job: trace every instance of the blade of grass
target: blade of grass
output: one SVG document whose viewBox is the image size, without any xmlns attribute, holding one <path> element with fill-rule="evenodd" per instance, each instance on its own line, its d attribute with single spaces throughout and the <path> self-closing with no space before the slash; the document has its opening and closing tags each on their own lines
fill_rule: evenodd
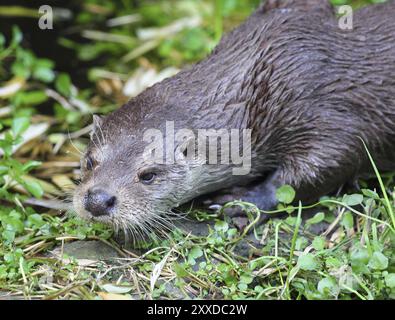
<svg viewBox="0 0 395 320">
<path fill-rule="evenodd" d="M 292 263 L 294 255 L 295 248 L 299 230 L 302 220 L 301 216 L 302 210 L 302 203 L 299 201 L 298 211 L 297 218 L 295 225 L 294 231 L 293 233 L 291 245 L 289 258 L 288 265 L 288 272 L 285 285 L 283 292 L 284 293 L 286 292 L 288 300 L 289 299 L 291 299 L 289 291 L 290 275 L 292 268 Z"/>
<path fill-rule="evenodd" d="M 378 169 L 363 139 L 361 138 L 360 138 L 363 144 L 368 156 L 373 168 L 380 185 L 380 187 L 384 197 L 388 215 L 389 215 L 392 222 L 394 229 L 395 227 L 395 216 L 393 208 L 388 196 L 387 192 L 380 174 Z"/>
</svg>

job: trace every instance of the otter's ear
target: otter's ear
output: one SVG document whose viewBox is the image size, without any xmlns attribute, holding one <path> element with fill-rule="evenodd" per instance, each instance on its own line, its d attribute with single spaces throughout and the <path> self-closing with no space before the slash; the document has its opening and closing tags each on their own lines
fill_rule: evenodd
<svg viewBox="0 0 395 320">
<path fill-rule="evenodd" d="M 103 122 L 103 117 L 99 115 L 93 115 L 93 123 L 94 129 L 95 129 L 101 126 Z"/>
<path fill-rule="evenodd" d="M 98 115 L 93 115 L 93 127 L 91 133 L 91 137 L 102 125 L 103 121 L 103 117 Z"/>
</svg>

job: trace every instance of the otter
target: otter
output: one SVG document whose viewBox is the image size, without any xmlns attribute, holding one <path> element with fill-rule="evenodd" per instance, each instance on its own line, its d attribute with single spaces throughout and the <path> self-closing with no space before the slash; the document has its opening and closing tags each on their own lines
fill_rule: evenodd
<svg viewBox="0 0 395 320">
<path fill-rule="evenodd" d="M 395 1 L 370 6 L 354 12 L 352 30 L 341 30 L 333 5 L 323 0 L 271 0 L 265 2 L 241 25 L 223 37 L 219 44 L 206 59 L 153 86 L 112 113 L 103 118 L 95 116 L 91 139 L 81 165 L 82 176 L 73 198 L 75 211 L 83 217 L 110 224 L 114 227 L 139 233 L 164 227 L 174 214 L 173 209 L 204 195 L 213 195 L 212 203 L 220 205 L 233 199 L 254 203 L 260 210 L 269 210 L 277 205 L 276 190 L 283 185 L 290 185 L 296 190 L 296 200 L 310 202 L 335 190 L 345 183 L 371 171 L 371 165 L 362 141 L 364 140 L 380 171 L 395 170 Z M 187 128 L 194 132 L 199 129 L 228 130 L 251 130 L 251 168 L 246 174 L 236 175 L 233 171 L 235 164 L 207 164 L 198 156 L 189 157 L 186 151 L 193 142 L 183 138 L 165 147 L 179 160 L 169 163 L 148 161 L 144 154 L 147 144 L 143 133 L 153 128 L 165 133 L 168 121 L 173 122 L 175 131 Z"/>
</svg>

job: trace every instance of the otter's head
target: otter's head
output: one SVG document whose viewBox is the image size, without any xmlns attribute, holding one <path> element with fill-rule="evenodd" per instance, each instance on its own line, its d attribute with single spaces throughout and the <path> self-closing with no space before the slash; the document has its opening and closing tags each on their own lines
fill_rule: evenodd
<svg viewBox="0 0 395 320">
<path fill-rule="evenodd" d="M 190 145 L 190 139 L 186 136 L 173 144 L 166 145 L 166 135 L 161 133 L 166 131 L 166 122 L 156 113 L 147 112 L 147 107 L 141 114 L 138 107 L 130 103 L 104 118 L 94 116 L 94 127 L 88 147 L 81 161 L 81 182 L 75 191 L 73 199 L 74 208 L 78 215 L 84 218 L 112 225 L 116 230 L 129 231 L 138 235 L 147 231 L 165 231 L 171 225 L 169 217 L 174 216 L 173 209 L 203 193 L 205 183 L 210 177 L 206 167 L 196 157 L 188 157 L 186 152 Z M 166 149 L 173 150 L 174 161 L 158 161 L 154 159 L 151 146 L 156 143 L 160 144 L 160 140 L 165 142 L 163 153 L 166 157 Z"/>
<path fill-rule="evenodd" d="M 208 59 L 163 81 L 148 89 L 119 109 L 102 119 L 95 117 L 91 140 L 82 161 L 82 180 L 74 195 L 74 208 L 80 216 L 110 224 L 116 229 L 144 232 L 148 229 L 164 230 L 173 209 L 199 196 L 229 187 L 241 181 L 245 182 L 257 178 L 249 170 L 249 164 L 246 172 L 233 174 L 234 166 L 239 166 L 238 156 L 241 149 L 238 137 L 233 138 L 231 130 L 248 129 L 250 120 L 247 114 L 248 98 L 246 94 L 255 91 L 249 88 L 261 87 L 253 81 L 245 81 L 250 69 L 255 74 L 257 70 L 255 60 L 249 58 L 255 51 L 245 54 L 245 59 L 234 62 L 234 55 L 228 55 L 232 50 L 218 50 Z M 216 131 L 222 137 L 221 130 L 225 130 L 226 139 L 221 139 L 221 147 L 195 148 L 200 144 L 205 145 L 207 140 L 199 139 L 200 129 Z M 230 154 L 222 147 L 222 143 L 232 147 L 232 161 L 217 163 L 213 162 L 207 163 L 207 154 Z M 163 149 L 153 156 L 149 156 L 150 146 L 159 140 L 163 141 Z M 243 159 L 245 145 L 249 151 L 250 156 L 244 157 L 251 160 L 251 143 L 245 143 L 243 134 Z M 174 132 L 167 126 L 169 122 L 174 123 Z M 266 65 L 262 64 L 261 72 L 266 74 Z M 156 159 L 162 155 L 166 155 L 162 162 Z M 254 99 L 259 100 L 260 95 L 254 94 Z"/>
</svg>

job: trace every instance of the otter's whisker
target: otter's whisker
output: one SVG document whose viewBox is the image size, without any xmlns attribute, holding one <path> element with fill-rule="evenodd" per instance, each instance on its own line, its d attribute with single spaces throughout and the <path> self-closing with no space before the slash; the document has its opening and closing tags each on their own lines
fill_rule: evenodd
<svg viewBox="0 0 395 320">
<path fill-rule="evenodd" d="M 78 155 L 82 157 L 84 153 L 76 147 L 72 140 L 72 138 L 71 138 L 69 130 L 68 129 L 68 133 L 67 131 L 69 141 L 72 146 L 78 153 Z"/>
</svg>

